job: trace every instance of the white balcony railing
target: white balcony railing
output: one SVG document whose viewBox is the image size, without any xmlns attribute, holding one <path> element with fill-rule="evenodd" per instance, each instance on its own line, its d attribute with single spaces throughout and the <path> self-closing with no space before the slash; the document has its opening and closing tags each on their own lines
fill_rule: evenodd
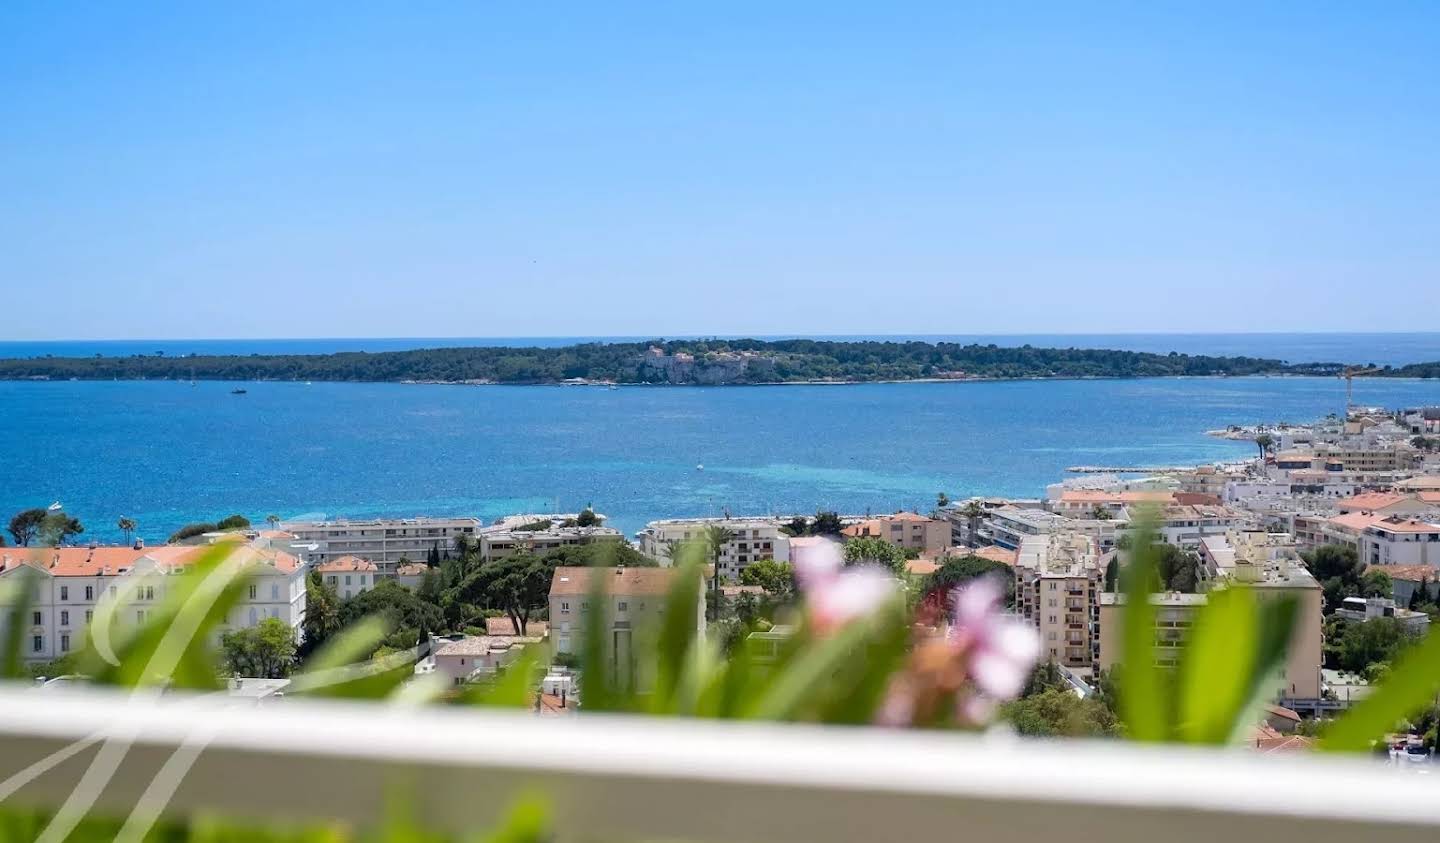
<svg viewBox="0 0 1440 843">
<path fill-rule="evenodd" d="M 1213 843 L 1217 841 L 1435 841 L 1440 830 L 1440 781 L 1361 758 L 1255 756 L 1243 750 L 1217 751 L 1101 743 L 1041 743 L 950 734 L 598 716 L 555 718 L 473 709 L 291 700 L 256 708 L 221 698 L 167 697 L 142 701 L 110 690 L 31 690 L 22 686 L 0 690 L 0 794 L 5 804 L 54 807 L 76 792 L 98 792 L 97 812 L 125 816 L 145 791 L 164 800 L 167 777 L 155 775 L 181 744 L 204 746 L 166 803 L 173 816 L 201 812 L 257 820 L 334 818 L 360 825 L 377 821 L 393 795 L 404 795 L 419 819 L 440 829 L 473 830 L 493 822 L 519 795 L 537 792 L 550 796 L 560 839 L 744 841 L 1106 841 L 1110 843 Z M 105 741 L 126 750 L 113 775 L 77 787 Z M 85 747 L 12 792 L 16 775 L 77 744 Z"/>
</svg>

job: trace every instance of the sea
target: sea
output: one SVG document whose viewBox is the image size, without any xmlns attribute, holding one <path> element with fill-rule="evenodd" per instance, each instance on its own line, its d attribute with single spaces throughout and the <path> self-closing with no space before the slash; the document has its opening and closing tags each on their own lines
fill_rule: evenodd
<svg viewBox="0 0 1440 843">
<path fill-rule="evenodd" d="M 1334 378 L 1254 377 L 702 387 L 664 386 L 473 386 L 249 382 L 240 396 L 229 382 L 0 382 L 0 526 L 17 510 L 59 502 L 100 542 L 120 540 L 117 518 L 134 518 L 144 539 L 160 542 L 179 525 L 241 513 L 258 522 L 272 512 L 282 518 L 473 515 L 489 520 L 513 512 L 572 511 L 591 505 L 629 534 L 651 519 L 703 515 L 815 512 L 818 508 L 857 513 L 931 508 L 937 494 L 1038 496 L 1075 464 L 1150 466 L 1206 463 L 1248 457 L 1254 445 L 1206 436 L 1205 431 L 1233 424 L 1313 420 L 1344 408 L 1344 382 Z M 1440 359 L 1440 334 L 1256 335 L 975 336 L 979 342 L 1255 355 L 1297 361 L 1329 360 L 1395 364 Z M 474 344 L 517 344 L 517 340 L 428 339 L 407 340 L 240 340 L 0 344 L 0 356 L 148 353 L 289 353 Z M 1359 379 L 1354 384 L 1356 403 L 1386 407 L 1440 405 L 1440 380 Z M 577 338 L 549 338 L 546 345 L 568 344 Z"/>
</svg>

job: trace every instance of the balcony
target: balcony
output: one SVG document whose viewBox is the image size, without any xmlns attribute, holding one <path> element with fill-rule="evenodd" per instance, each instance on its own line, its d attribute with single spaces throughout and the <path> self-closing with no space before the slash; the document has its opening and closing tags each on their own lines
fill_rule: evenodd
<svg viewBox="0 0 1440 843">
<path fill-rule="evenodd" d="M 255 821 L 294 818 L 370 826 L 380 821 L 389 796 L 401 795 L 422 824 L 441 830 L 471 832 L 488 827 L 522 794 L 539 793 L 550 801 L 558 840 L 794 841 L 798 843 L 966 838 L 992 842 L 1101 839 L 1123 843 L 1210 843 L 1218 836 L 1275 843 L 1381 839 L 1389 843 L 1435 840 L 1440 828 L 1432 781 L 1360 758 L 1249 755 L 1244 752 L 1129 745 L 1118 742 L 1040 742 L 1024 746 L 965 734 L 729 723 L 592 715 L 544 720 L 527 714 L 451 708 L 425 709 L 358 703 L 289 700 L 264 708 L 175 696 L 139 704 L 122 693 L 90 689 L 39 692 L 14 687 L 0 691 L 0 791 L 7 807 L 55 807 L 73 793 L 103 739 L 131 745 L 106 787 L 97 789 L 96 813 L 124 817 L 180 744 L 203 747 L 167 802 L 166 815 L 216 814 Z M 69 746 L 73 754 L 18 788 L 14 774 Z M 264 782 L 263 788 L 235 787 L 239 781 Z"/>
</svg>

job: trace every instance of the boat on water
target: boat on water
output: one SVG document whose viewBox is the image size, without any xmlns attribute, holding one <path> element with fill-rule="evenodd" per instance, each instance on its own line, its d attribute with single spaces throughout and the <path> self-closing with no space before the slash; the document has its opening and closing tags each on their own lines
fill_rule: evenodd
<svg viewBox="0 0 1440 843">
<path fill-rule="evenodd" d="M 231 395 L 242 395 L 247 393 L 247 390 L 243 388 L 236 388 L 231 391 Z"/>
</svg>

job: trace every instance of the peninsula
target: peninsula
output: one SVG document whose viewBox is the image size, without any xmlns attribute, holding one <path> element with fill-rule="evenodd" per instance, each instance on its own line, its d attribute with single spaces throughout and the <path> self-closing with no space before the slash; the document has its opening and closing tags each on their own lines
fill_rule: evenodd
<svg viewBox="0 0 1440 843">
<path fill-rule="evenodd" d="M 0 380 L 236 380 L 542 384 L 576 383 L 737 384 L 1049 378 L 1117 378 L 1175 376 L 1334 375 L 1343 370 L 1344 363 L 1296 363 L 1264 358 L 1151 353 L 1100 349 L 1016 347 L 910 341 L 830 341 L 799 339 L 772 341 L 741 339 L 578 344 L 564 347 L 455 347 L 373 353 L 357 352 L 305 355 L 166 356 L 162 354 L 79 358 L 44 357 L 0 360 Z M 1440 362 L 1373 372 L 1378 375 L 1440 377 Z"/>
</svg>

